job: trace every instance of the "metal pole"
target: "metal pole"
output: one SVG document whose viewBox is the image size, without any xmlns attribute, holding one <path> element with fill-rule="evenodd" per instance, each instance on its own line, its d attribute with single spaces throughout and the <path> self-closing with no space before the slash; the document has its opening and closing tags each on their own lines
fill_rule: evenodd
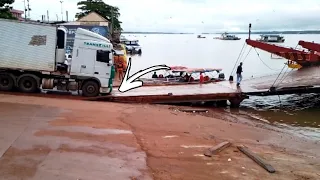
<svg viewBox="0 0 320 180">
<path fill-rule="evenodd" d="M 113 6 L 111 9 L 111 34 L 113 34 L 114 22 L 114 17 Z"/>
<path fill-rule="evenodd" d="M 251 37 L 251 22 L 249 25 L 249 40 Z"/>
<path fill-rule="evenodd" d="M 26 0 L 24 0 L 24 11 L 25 15 L 24 13 L 25 17 L 25 22 L 27 18 L 27 11 L 26 4 Z"/>
<path fill-rule="evenodd" d="M 61 5 L 61 17 L 62 19 L 61 20 L 63 21 L 63 4 L 62 6 L 63 1 L 60 1 Z"/>
<path fill-rule="evenodd" d="M 50 22 L 49 17 L 49 11 L 47 9 L 47 16 L 48 24 Z"/>
<path fill-rule="evenodd" d="M 29 0 L 27 0 L 28 3 L 27 7 L 28 5 L 28 17 L 30 20 L 30 13 L 31 9 L 30 8 L 30 4 Z"/>
<path fill-rule="evenodd" d="M 30 6 L 29 0 L 27 0 L 28 4 L 27 3 L 28 15 L 29 20 L 30 18 L 30 9 L 31 11 Z"/>
</svg>

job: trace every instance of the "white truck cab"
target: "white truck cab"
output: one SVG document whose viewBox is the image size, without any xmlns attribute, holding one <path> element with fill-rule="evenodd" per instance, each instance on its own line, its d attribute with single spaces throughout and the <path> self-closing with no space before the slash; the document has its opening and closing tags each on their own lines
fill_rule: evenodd
<svg viewBox="0 0 320 180">
<path fill-rule="evenodd" d="M 73 76 L 93 77 L 97 78 L 100 82 L 101 86 L 100 87 L 100 93 L 109 93 L 112 84 L 110 84 L 111 72 L 113 64 L 113 58 L 112 51 L 113 47 L 108 39 L 93 32 L 88 31 L 80 28 L 78 28 L 76 32 L 72 56 L 72 63 L 70 75 Z"/>
</svg>

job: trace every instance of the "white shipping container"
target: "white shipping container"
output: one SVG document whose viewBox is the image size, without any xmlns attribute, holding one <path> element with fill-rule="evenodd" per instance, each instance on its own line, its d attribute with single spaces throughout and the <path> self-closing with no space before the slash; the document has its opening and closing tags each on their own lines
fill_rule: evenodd
<svg viewBox="0 0 320 180">
<path fill-rule="evenodd" d="M 57 28 L 54 26 L 42 24 L 31 23 L 0 19 L 0 68 L 7 68 L 28 70 L 45 71 L 55 71 L 55 60 L 57 32 Z"/>
</svg>

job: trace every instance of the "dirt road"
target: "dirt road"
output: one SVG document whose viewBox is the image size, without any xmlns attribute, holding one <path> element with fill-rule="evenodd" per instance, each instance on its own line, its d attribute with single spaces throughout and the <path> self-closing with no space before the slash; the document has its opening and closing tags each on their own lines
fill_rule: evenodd
<svg viewBox="0 0 320 180">
<path fill-rule="evenodd" d="M 56 99 L 40 97 L 5 95 L 0 95 L 0 132 L 0 179 L 11 180 L 21 179 L 44 180 L 58 179 L 69 180 L 142 179 L 165 179 L 170 180 L 181 179 L 185 180 L 240 179 L 300 179 L 320 179 L 320 147 L 319 142 L 302 138 L 290 134 L 242 124 L 229 122 L 211 117 L 207 117 L 175 111 L 166 106 L 119 104 L 104 102 L 92 102 L 77 100 Z M 235 148 L 235 145 L 245 145 L 265 159 L 277 170 L 273 175 L 267 172 Z M 210 158 L 203 156 L 204 150 L 226 140 L 232 142 L 232 146 Z"/>
</svg>

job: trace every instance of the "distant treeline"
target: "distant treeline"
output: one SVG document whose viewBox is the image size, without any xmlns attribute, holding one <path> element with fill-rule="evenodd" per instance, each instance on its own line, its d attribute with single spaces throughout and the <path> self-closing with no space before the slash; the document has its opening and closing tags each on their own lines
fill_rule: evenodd
<svg viewBox="0 0 320 180">
<path fill-rule="evenodd" d="M 268 31 L 250 32 L 253 34 L 320 34 L 320 31 L 314 30 L 307 30 L 305 31 Z M 248 32 L 231 32 L 228 34 L 248 34 Z M 218 33 L 213 33 L 216 34 L 220 34 Z"/>
<path fill-rule="evenodd" d="M 320 31 L 316 30 L 307 30 L 305 31 L 268 31 L 250 32 L 253 34 L 320 34 Z M 179 33 L 161 32 L 121 32 L 124 34 L 195 34 L 193 33 Z M 248 34 L 248 32 L 227 32 L 230 34 Z M 220 33 L 200 33 L 203 34 L 222 34 Z"/>
<path fill-rule="evenodd" d="M 122 34 L 194 34 L 192 33 L 178 33 L 164 32 L 122 32 Z"/>
</svg>

